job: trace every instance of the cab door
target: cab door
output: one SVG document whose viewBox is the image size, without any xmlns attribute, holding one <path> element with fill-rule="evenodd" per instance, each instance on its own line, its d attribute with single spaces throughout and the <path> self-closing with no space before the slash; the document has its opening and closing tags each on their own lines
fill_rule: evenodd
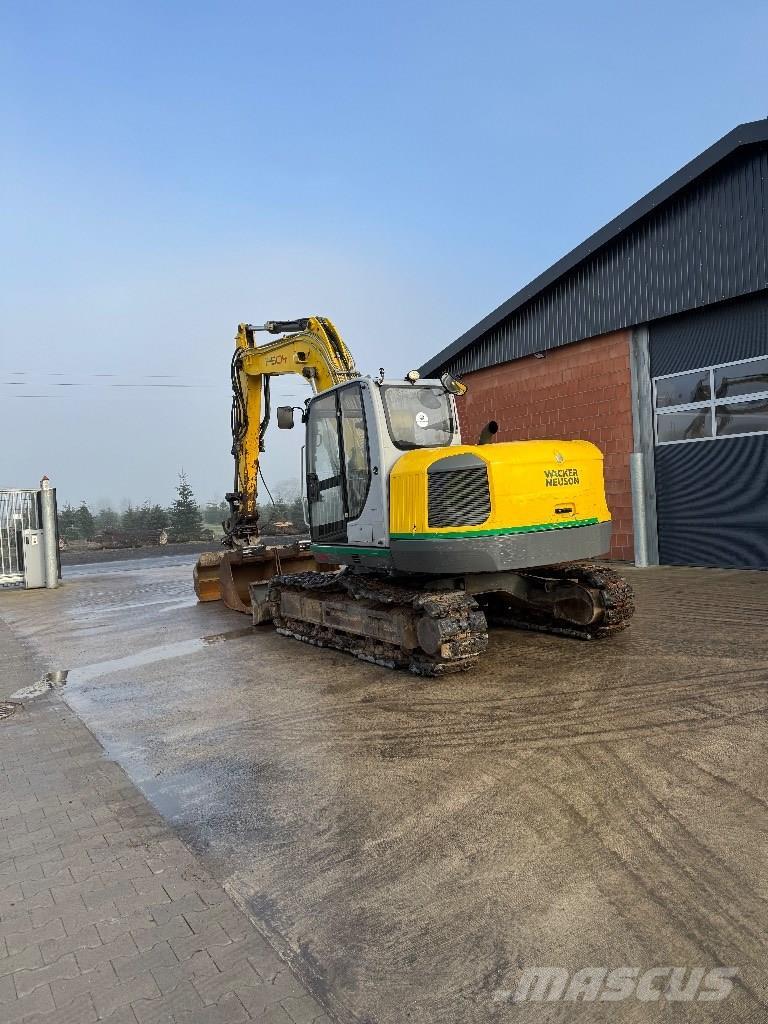
<svg viewBox="0 0 768 1024">
<path fill-rule="evenodd" d="M 307 462 L 306 485 L 311 537 L 316 543 L 346 541 L 346 497 L 343 483 L 337 400 L 335 392 L 330 392 L 311 401 L 308 415 L 306 456 Z"/>
<path fill-rule="evenodd" d="M 360 384 L 354 382 L 312 400 L 308 411 L 306 462 L 307 501 L 312 541 L 319 543 L 348 543 L 347 524 L 356 521 L 363 511 L 370 484 L 371 472 L 367 432 Z"/>
</svg>

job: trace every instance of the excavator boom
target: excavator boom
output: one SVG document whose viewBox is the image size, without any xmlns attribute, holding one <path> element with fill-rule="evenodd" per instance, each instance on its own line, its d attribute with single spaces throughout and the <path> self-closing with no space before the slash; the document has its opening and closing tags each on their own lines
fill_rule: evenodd
<svg viewBox="0 0 768 1024">
<path fill-rule="evenodd" d="M 298 374 L 308 381 L 315 395 L 345 381 L 360 376 L 352 356 L 332 322 L 328 318 L 311 317 L 292 321 L 269 321 L 261 326 L 239 324 L 231 366 L 233 455 L 235 463 L 234 491 L 226 497 L 233 512 L 226 532 L 233 546 L 238 538 L 258 537 L 257 503 L 259 460 L 264 448 L 264 436 L 271 417 L 270 398 L 270 378 L 277 375 Z M 258 346 L 255 335 L 261 331 L 272 334 L 290 332 L 276 340 Z"/>
<path fill-rule="evenodd" d="M 234 465 L 234 487 L 226 496 L 231 513 L 224 525 L 225 552 L 207 552 L 200 556 L 194 570 L 195 591 L 200 602 L 222 600 L 228 607 L 241 612 L 250 612 L 249 584 L 269 580 L 276 572 L 325 571 L 335 566 L 318 566 L 309 550 L 299 546 L 268 548 L 260 542 L 258 518 L 258 480 L 265 433 L 271 419 L 270 380 L 273 375 L 298 374 L 308 381 L 314 393 L 318 394 L 340 383 L 360 376 L 352 356 L 333 323 L 328 318 L 309 317 L 290 321 L 269 321 L 260 326 L 239 324 L 231 363 L 232 403 L 231 419 Z M 262 344 L 256 342 L 261 332 L 282 337 Z"/>
</svg>

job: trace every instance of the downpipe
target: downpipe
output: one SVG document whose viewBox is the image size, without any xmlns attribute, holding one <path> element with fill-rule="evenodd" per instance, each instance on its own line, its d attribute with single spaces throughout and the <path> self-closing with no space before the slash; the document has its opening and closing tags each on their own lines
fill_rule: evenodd
<svg viewBox="0 0 768 1024">
<path fill-rule="evenodd" d="M 644 454 L 640 452 L 631 452 L 630 459 L 631 492 L 632 498 L 634 549 L 634 560 L 636 567 L 645 568 L 650 566 L 647 524 L 647 496 L 644 471 Z"/>
</svg>

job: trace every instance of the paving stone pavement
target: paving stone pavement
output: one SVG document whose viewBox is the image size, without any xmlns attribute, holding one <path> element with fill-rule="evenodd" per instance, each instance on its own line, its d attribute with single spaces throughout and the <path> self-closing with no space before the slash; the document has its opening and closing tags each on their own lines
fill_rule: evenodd
<svg viewBox="0 0 768 1024">
<path fill-rule="evenodd" d="M 21 708 L 0 722 L 0 1021 L 4 1024 L 82 1024 L 103 1020 L 115 1024 L 235 1024 L 244 1020 L 269 1024 L 330 1024 L 329 1018 L 243 914 L 137 790 L 119 766 L 108 760 L 95 738 L 67 707 L 51 694 Z"/>
</svg>

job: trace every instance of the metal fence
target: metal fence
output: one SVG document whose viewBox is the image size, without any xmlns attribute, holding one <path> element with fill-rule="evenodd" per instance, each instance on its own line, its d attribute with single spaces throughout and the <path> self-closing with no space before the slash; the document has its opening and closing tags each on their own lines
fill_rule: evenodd
<svg viewBox="0 0 768 1024">
<path fill-rule="evenodd" d="M 14 489 L 12 490 L 0 490 L 0 586 L 16 584 L 24 581 L 23 530 L 28 529 L 41 529 L 40 491 L 28 489 Z"/>
</svg>

